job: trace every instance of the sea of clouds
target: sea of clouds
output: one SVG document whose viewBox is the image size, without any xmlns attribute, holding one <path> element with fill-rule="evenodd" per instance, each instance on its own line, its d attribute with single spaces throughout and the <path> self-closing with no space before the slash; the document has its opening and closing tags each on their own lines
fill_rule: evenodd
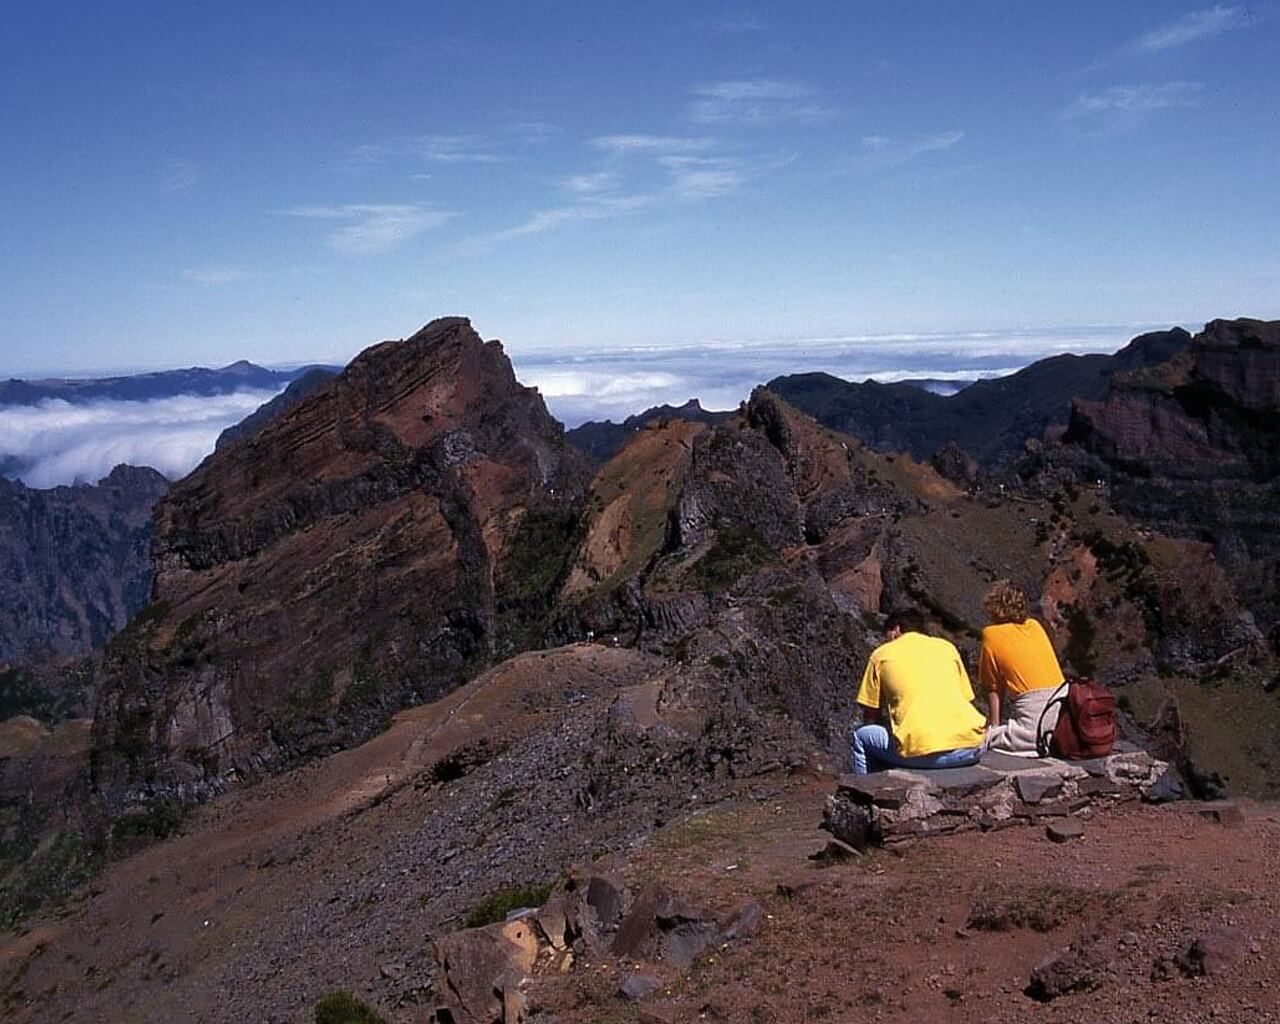
<svg viewBox="0 0 1280 1024">
<path fill-rule="evenodd" d="M 966 334 L 871 336 L 546 351 L 510 350 L 520 380 L 540 390 L 552 413 L 571 427 L 589 420 L 620 419 L 663 403 L 677 405 L 696 397 L 708 410 L 734 409 L 756 386 L 786 373 L 824 372 L 852 380 L 929 379 L 937 392 L 983 377 L 1003 375 L 1053 353 L 1115 352 L 1137 331 L 1128 326 Z M 0 406 L 0 472 L 38 488 L 99 480 L 120 463 L 151 466 L 173 480 L 185 475 L 213 450 L 217 435 L 276 394 L 256 389 L 217 396 L 182 395 L 147 401 L 100 401 L 78 404 L 52 399 L 35 406 Z"/>
<path fill-rule="evenodd" d="M 552 413 L 572 428 L 588 420 L 618 420 L 660 404 L 679 405 L 696 397 L 705 409 L 734 409 L 758 385 L 785 374 L 823 372 L 854 381 L 873 379 L 885 383 L 911 379 L 933 381 L 929 389 L 945 394 L 977 379 L 1005 375 L 1039 359 L 1061 353 L 1114 352 L 1138 332 L 1130 326 L 1106 327 L 949 334 L 888 335 L 745 342 L 712 342 L 673 346 L 629 347 L 595 351 L 525 352 L 512 350 L 511 355 L 521 382 L 538 387 Z"/>
<path fill-rule="evenodd" d="M 120 463 L 151 467 L 173 480 L 184 476 L 212 451 L 220 431 L 242 420 L 278 392 L 254 390 L 214 396 L 181 395 L 146 401 L 98 401 L 74 404 L 61 400 L 48 400 L 33 406 L 0 406 L 0 457 L 5 463 L 7 476 L 16 477 L 31 487 L 47 488 L 65 484 L 97 482 Z"/>
</svg>

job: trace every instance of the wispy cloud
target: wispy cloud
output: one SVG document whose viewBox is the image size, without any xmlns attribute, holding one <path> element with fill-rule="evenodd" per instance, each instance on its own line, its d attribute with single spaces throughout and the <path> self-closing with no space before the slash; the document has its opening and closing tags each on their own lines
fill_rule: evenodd
<svg viewBox="0 0 1280 1024">
<path fill-rule="evenodd" d="M 816 102 L 817 91 L 803 83 L 770 79 L 722 81 L 699 86 L 692 90 L 695 97 L 688 109 L 689 118 L 698 123 L 728 123 L 765 124 L 783 122 L 814 123 L 827 120 L 835 115 L 835 111 Z"/>
<path fill-rule="evenodd" d="M 1167 50 L 1247 26 L 1252 20 L 1249 12 L 1244 6 L 1215 6 L 1188 12 L 1180 17 L 1157 27 L 1140 36 L 1133 44 L 1133 49 L 1146 52 L 1154 52 Z"/>
<path fill-rule="evenodd" d="M 763 18 L 752 12 L 737 12 L 712 19 L 711 27 L 716 31 L 728 34 L 736 34 L 751 33 L 763 31 L 768 27 Z"/>
<path fill-rule="evenodd" d="M 668 190 L 671 195 L 684 199 L 707 199 L 727 194 L 736 190 L 744 183 L 745 177 L 740 161 L 731 158 L 719 157 L 666 156 L 659 159 L 659 164 L 670 173 Z"/>
<path fill-rule="evenodd" d="M 1181 81 L 1164 83 L 1145 83 L 1115 86 L 1096 92 L 1081 94 L 1060 113 L 1064 121 L 1077 124 L 1087 130 L 1106 134 L 1137 127 L 1158 111 L 1199 106 L 1202 83 Z"/>
<path fill-rule="evenodd" d="M 180 275 L 185 279 L 202 285 L 211 286 L 224 285 L 244 280 L 250 276 L 248 272 L 240 268 L 225 266 L 206 266 L 184 269 Z"/>
<path fill-rule="evenodd" d="M 644 134 L 616 134 L 592 138 L 589 143 L 593 148 L 616 155 L 641 154 L 670 154 L 705 151 L 715 145 L 715 139 L 704 137 L 663 136 Z"/>
<path fill-rule="evenodd" d="M 560 179 L 560 183 L 568 192 L 578 195 L 596 195 L 611 190 L 619 184 L 619 177 L 616 173 L 608 171 L 600 171 L 573 175 Z"/>
<path fill-rule="evenodd" d="M 355 168 L 380 165 L 393 160 L 409 159 L 441 164 L 489 164 L 502 162 L 507 158 L 498 152 L 494 144 L 483 136 L 472 134 L 455 135 L 439 134 L 426 134 L 400 137 L 356 147 L 349 155 L 348 162 Z"/>
<path fill-rule="evenodd" d="M 165 161 L 162 167 L 159 180 L 160 189 L 167 193 L 180 193 L 190 191 L 201 181 L 201 171 L 197 164 L 190 160 L 181 158 L 172 158 Z"/>
<path fill-rule="evenodd" d="M 508 125 L 506 131 L 515 138 L 529 143 L 541 143 L 557 137 L 563 134 L 563 129 L 556 125 L 542 121 L 525 121 Z"/>
<path fill-rule="evenodd" d="M 286 215 L 300 218 L 342 222 L 327 237 L 328 244 L 338 251 L 359 255 L 376 254 L 391 250 L 419 234 L 443 224 L 457 216 L 455 212 L 435 210 L 412 204 L 349 204 L 333 206 L 303 206 L 282 211 Z"/>
<path fill-rule="evenodd" d="M 573 204 L 536 211 L 525 221 L 511 228 L 498 232 L 478 241 L 481 245 L 526 236 L 535 235 L 574 222 L 609 219 L 625 216 L 652 204 L 654 197 L 650 195 L 636 194 L 635 195 L 595 196 Z"/>
<path fill-rule="evenodd" d="M 867 134 L 860 139 L 861 153 L 852 161 L 855 165 L 865 167 L 890 167 L 904 164 L 928 154 L 946 151 L 958 144 L 966 135 L 961 129 L 933 133 L 916 133 L 904 136 L 894 136 L 883 134 Z"/>
</svg>

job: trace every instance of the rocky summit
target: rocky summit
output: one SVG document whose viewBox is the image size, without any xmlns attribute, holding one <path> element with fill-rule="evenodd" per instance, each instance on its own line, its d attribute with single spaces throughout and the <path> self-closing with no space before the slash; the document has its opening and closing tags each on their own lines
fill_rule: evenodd
<svg viewBox="0 0 1280 1024">
<path fill-rule="evenodd" d="M 536 392 L 518 384 L 499 342 L 483 342 L 464 318 L 437 319 L 407 340 L 378 344 L 359 355 L 344 372 L 249 438 L 225 448 L 176 485 L 156 512 L 153 600 L 105 653 L 111 681 L 101 695 L 95 723 L 96 785 L 111 805 L 168 795 L 186 801 L 217 790 L 229 779 L 254 774 L 371 734 L 397 708 L 438 697 L 494 661 L 527 645 L 528 630 L 547 610 L 559 564 L 568 557 L 585 480 L 584 458 L 568 445 Z"/>
</svg>

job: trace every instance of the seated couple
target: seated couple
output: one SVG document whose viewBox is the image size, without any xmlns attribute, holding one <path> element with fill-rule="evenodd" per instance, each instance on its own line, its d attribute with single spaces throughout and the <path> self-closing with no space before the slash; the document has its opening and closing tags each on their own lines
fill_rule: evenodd
<svg viewBox="0 0 1280 1024">
<path fill-rule="evenodd" d="M 1064 677 L 1043 626 L 1028 616 L 1025 596 L 1007 580 L 997 581 L 982 603 L 993 623 L 984 629 L 978 679 L 987 693 L 987 719 L 973 706 L 974 692 L 958 650 L 948 641 L 926 635 L 923 615 L 914 609 L 891 614 L 885 626 L 887 640 L 870 657 L 856 699 L 864 712 L 864 725 L 855 731 L 852 744 L 853 768 L 858 775 L 883 767 L 942 768 L 975 764 L 986 748 L 1034 757 L 1036 750 L 1036 731 L 1041 713 Z M 1043 726 L 1053 728 L 1056 709 L 1050 709 Z M 1001 710 L 1008 706 L 1009 722 L 1001 722 Z M 885 724 L 879 723 L 882 711 L 888 716 Z"/>
</svg>

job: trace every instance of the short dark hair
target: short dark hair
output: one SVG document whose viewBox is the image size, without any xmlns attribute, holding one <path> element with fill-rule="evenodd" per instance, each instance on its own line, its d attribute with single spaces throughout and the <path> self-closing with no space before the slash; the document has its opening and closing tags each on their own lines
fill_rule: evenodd
<svg viewBox="0 0 1280 1024">
<path fill-rule="evenodd" d="M 895 628 L 899 628 L 904 632 L 925 632 L 926 621 L 922 612 L 915 608 L 909 607 L 890 611 L 885 623 L 885 632 L 889 632 Z"/>
</svg>

